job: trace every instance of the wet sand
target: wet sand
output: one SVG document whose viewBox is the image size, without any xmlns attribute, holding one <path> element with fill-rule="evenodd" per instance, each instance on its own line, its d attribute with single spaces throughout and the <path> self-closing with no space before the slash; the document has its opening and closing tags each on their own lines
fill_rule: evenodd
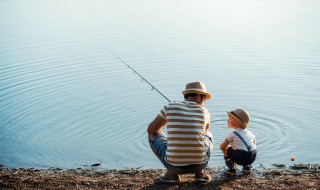
<svg viewBox="0 0 320 190">
<path fill-rule="evenodd" d="M 161 183 L 157 178 L 166 171 L 162 169 L 156 169 L 142 170 L 138 169 L 116 170 L 101 170 L 97 168 L 93 168 L 87 169 L 81 168 L 69 170 L 65 170 L 57 168 L 43 169 L 26 169 L 22 168 L 16 169 L 0 168 L 0 189 L 168 189 L 233 189 L 320 189 L 320 170 L 319 165 L 297 165 L 297 167 L 280 167 L 281 165 L 277 167 L 260 169 L 254 169 L 252 174 L 242 174 L 241 170 L 237 170 L 237 176 L 228 176 L 223 173 L 223 168 L 208 168 L 207 172 L 212 176 L 213 180 L 208 183 L 194 183 L 192 174 L 182 175 L 182 183 L 172 184 Z"/>
</svg>

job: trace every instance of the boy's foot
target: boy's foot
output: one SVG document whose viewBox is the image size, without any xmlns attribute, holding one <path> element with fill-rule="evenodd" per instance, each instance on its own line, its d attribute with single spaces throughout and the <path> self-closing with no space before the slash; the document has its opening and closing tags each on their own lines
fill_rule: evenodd
<svg viewBox="0 0 320 190">
<path fill-rule="evenodd" d="M 234 168 L 230 169 L 229 167 L 225 167 L 224 172 L 225 173 L 230 175 L 234 175 L 232 176 L 236 175 L 236 170 Z"/>
<path fill-rule="evenodd" d="M 252 169 L 251 165 L 246 165 L 248 166 L 243 166 L 243 171 L 242 169 L 243 173 L 250 174 L 251 174 L 251 167 Z"/>
<path fill-rule="evenodd" d="M 206 173 L 202 170 L 202 171 L 195 173 L 195 181 L 198 182 L 208 182 L 212 180 L 210 179 L 212 179 L 210 175 Z"/>
<path fill-rule="evenodd" d="M 180 182 L 180 178 L 179 175 L 173 173 L 168 171 L 166 171 L 166 173 L 164 175 L 160 176 L 160 180 L 164 182 L 171 183 L 178 183 Z"/>
</svg>

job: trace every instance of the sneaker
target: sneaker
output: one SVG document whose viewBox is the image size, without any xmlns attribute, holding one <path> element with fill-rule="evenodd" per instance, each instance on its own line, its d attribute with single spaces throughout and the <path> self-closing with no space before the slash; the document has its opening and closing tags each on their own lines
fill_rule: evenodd
<svg viewBox="0 0 320 190">
<path fill-rule="evenodd" d="M 202 171 L 195 173 L 195 181 L 198 182 L 208 182 L 212 180 L 210 179 L 212 179 L 210 175 Z"/>
<path fill-rule="evenodd" d="M 160 180 L 164 182 L 171 183 L 176 183 L 180 182 L 180 178 L 179 175 L 173 173 L 168 171 L 166 171 L 166 173 L 164 175 L 160 176 Z"/>
<path fill-rule="evenodd" d="M 234 168 L 230 169 L 229 167 L 225 167 L 224 172 L 225 173 L 230 175 L 234 175 L 232 176 L 236 175 L 236 170 Z"/>
<path fill-rule="evenodd" d="M 250 174 L 251 174 L 251 167 L 252 169 L 251 165 L 246 165 L 248 166 L 243 166 L 243 171 L 242 169 L 243 173 Z"/>
</svg>

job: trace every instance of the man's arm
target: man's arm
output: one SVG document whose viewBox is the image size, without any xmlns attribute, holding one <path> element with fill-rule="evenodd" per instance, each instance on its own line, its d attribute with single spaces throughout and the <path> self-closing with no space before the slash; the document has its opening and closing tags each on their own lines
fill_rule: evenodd
<svg viewBox="0 0 320 190">
<path fill-rule="evenodd" d="M 153 135 L 163 134 L 162 133 L 162 129 L 165 125 L 166 124 L 166 120 L 161 117 L 158 115 L 149 125 L 148 130 L 147 128 L 148 134 Z"/>
<path fill-rule="evenodd" d="M 205 130 L 205 133 L 207 133 L 210 127 L 210 123 L 207 123 Z"/>
</svg>

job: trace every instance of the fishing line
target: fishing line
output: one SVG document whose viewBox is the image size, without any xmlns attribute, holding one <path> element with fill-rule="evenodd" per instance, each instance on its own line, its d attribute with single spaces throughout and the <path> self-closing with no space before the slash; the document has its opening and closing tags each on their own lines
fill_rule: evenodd
<svg viewBox="0 0 320 190">
<path fill-rule="evenodd" d="M 117 55 L 112 51 L 106 48 L 106 49 L 118 59 L 123 63 L 129 68 L 142 79 L 142 82 L 145 81 L 153 88 L 151 89 L 152 91 L 155 90 L 167 100 L 170 102 L 172 102 L 165 96 L 155 87 L 147 80 L 134 69 L 128 64 Z"/>
</svg>

